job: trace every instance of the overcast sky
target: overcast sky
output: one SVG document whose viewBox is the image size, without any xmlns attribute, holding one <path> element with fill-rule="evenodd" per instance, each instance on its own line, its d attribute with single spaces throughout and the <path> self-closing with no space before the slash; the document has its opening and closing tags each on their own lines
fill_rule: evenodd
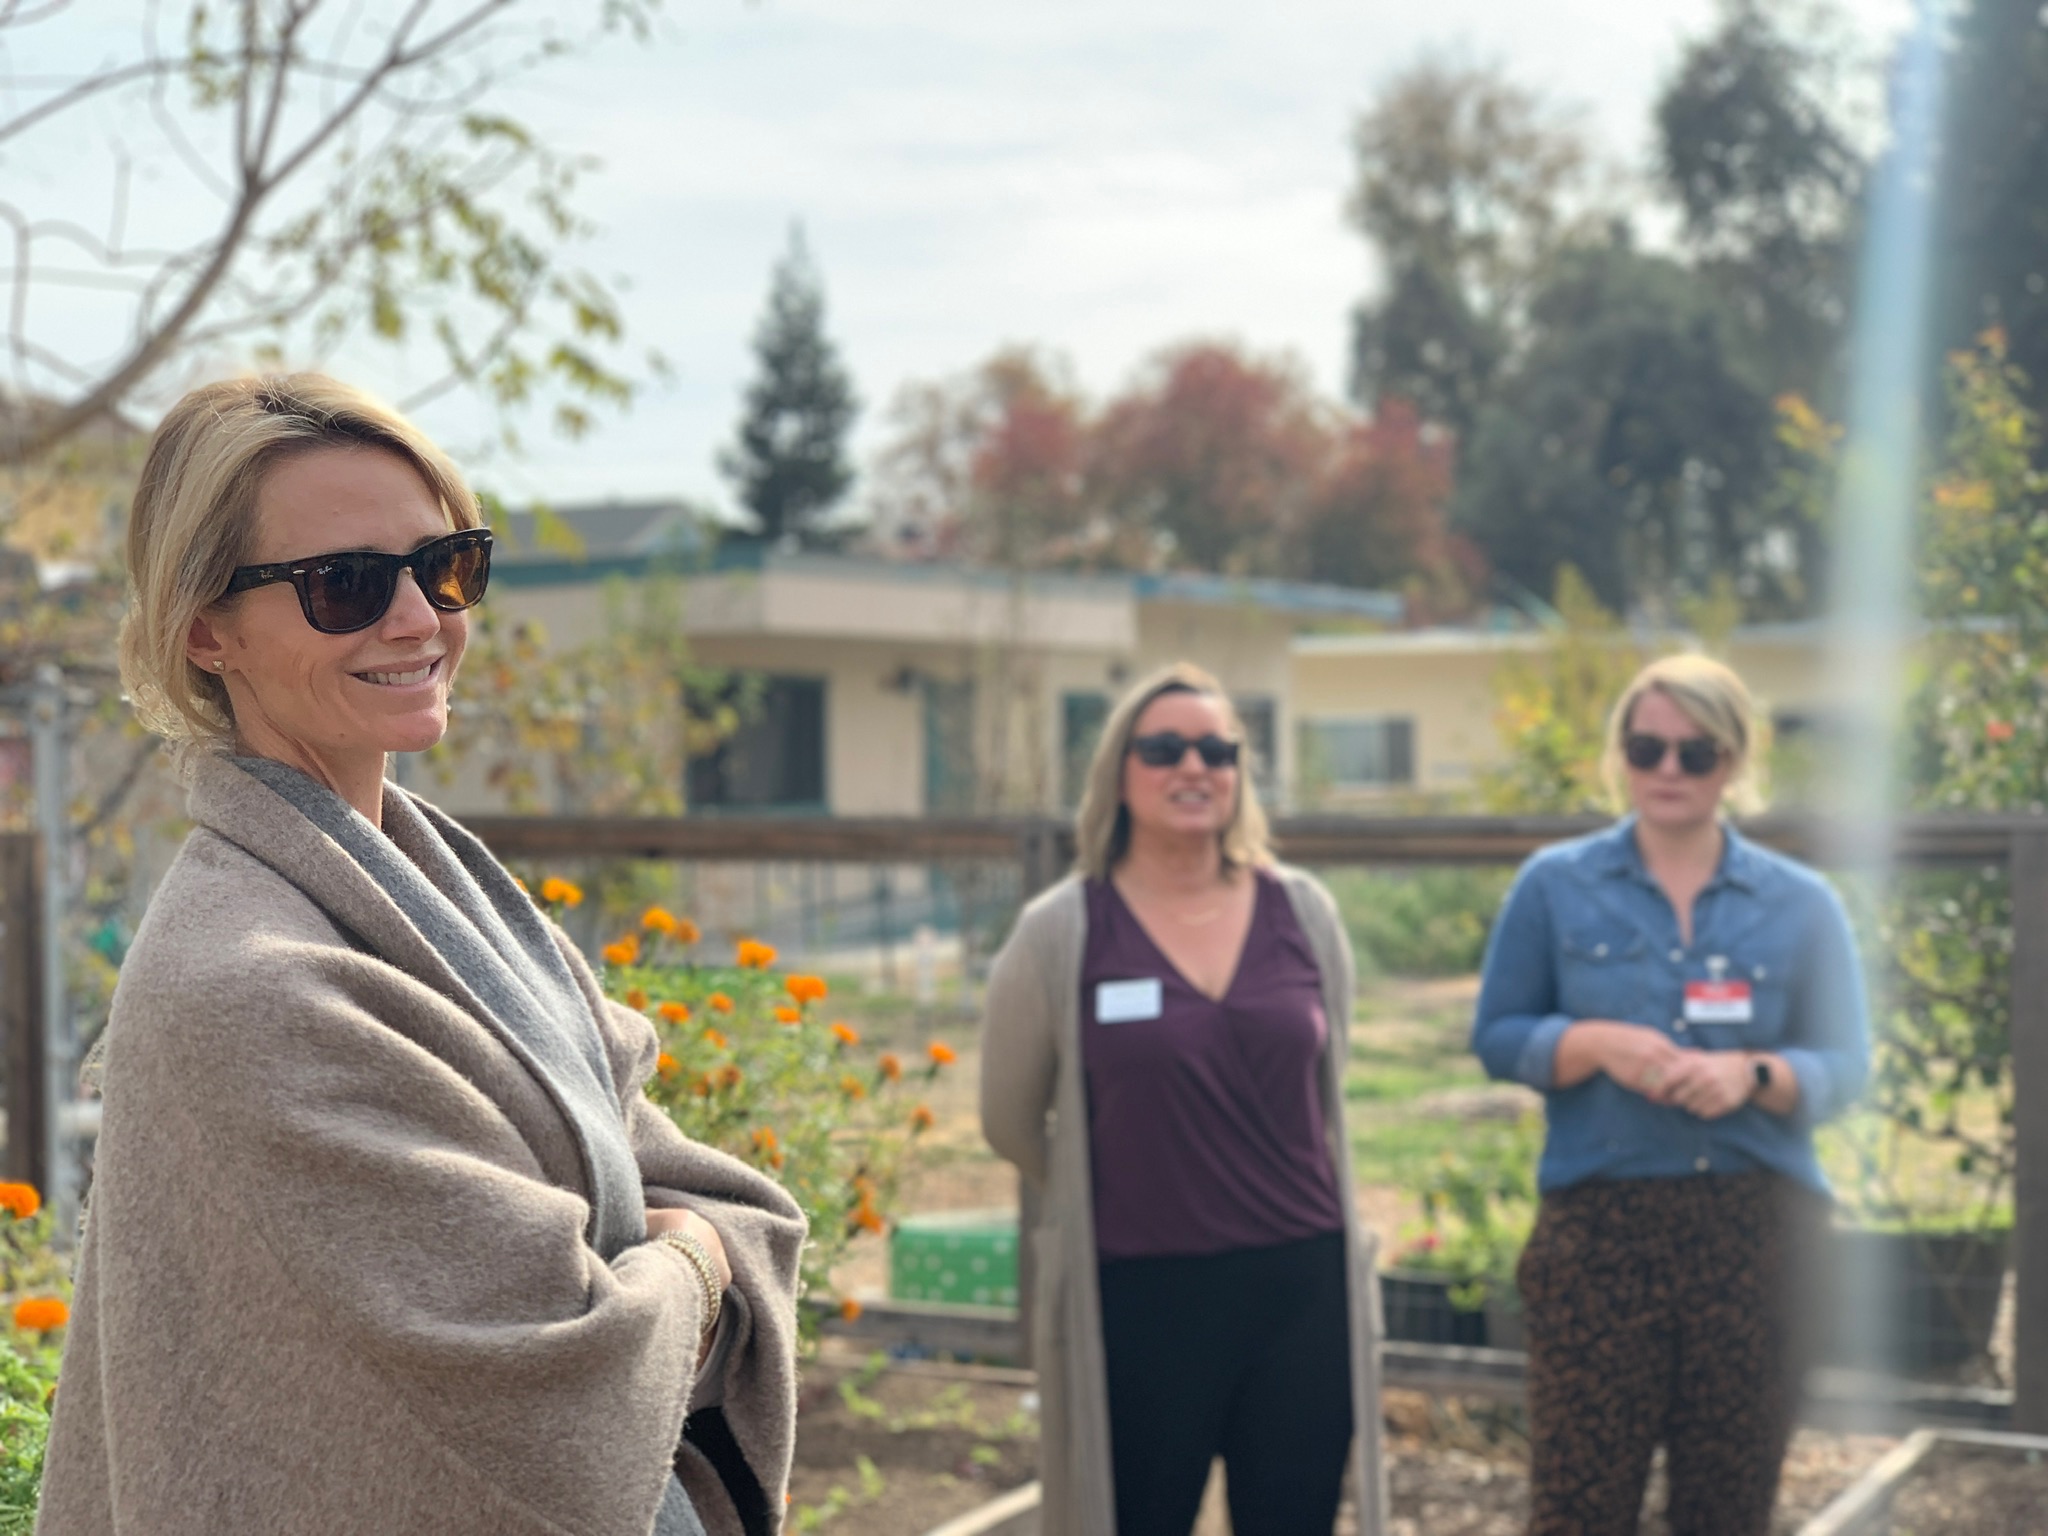
<svg viewBox="0 0 2048 1536">
<path fill-rule="evenodd" d="M 1113 390 L 1157 347 L 1198 335 L 1298 354 L 1325 390 L 1342 390 L 1348 309 L 1371 278 L 1364 247 L 1343 223 L 1348 126 L 1376 83 L 1431 49 L 1506 65 L 1516 78 L 1584 111 L 1595 139 L 1624 165 L 1646 161 L 1650 104 L 1685 41 L 1710 25 L 1713 0 L 1030 0 L 1005 5 L 916 0 L 668 0 L 666 35 L 643 47 L 620 41 L 519 88 L 510 104 L 565 148 L 600 160 L 580 203 L 601 229 L 582 262 L 623 283 L 634 343 L 661 349 L 677 372 L 580 444 L 531 433 L 524 463 L 493 463 L 479 476 L 513 497 L 689 496 L 728 503 L 713 457 L 732 429 L 768 275 L 793 222 L 801 219 L 827 283 L 830 325 L 867 403 L 859 434 L 864 452 L 900 384 L 964 370 L 1004 342 L 1040 343 L 1069 354 L 1091 392 Z M 447 401 L 423 412 L 424 423 L 455 447 L 481 436 L 475 410 Z M 1867 38 L 1885 37 L 1903 21 L 1905 0 L 1848 0 L 1847 11 Z M 411 381 L 387 375 L 374 381 L 396 395 Z"/>
</svg>

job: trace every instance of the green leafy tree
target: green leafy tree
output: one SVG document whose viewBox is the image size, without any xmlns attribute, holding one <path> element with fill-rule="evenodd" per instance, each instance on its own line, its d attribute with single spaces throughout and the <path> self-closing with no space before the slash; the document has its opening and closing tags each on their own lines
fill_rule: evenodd
<svg viewBox="0 0 2048 1536">
<path fill-rule="evenodd" d="M 1841 346 L 1848 305 L 1855 221 L 1867 165 L 1844 123 L 1845 47 L 1835 13 L 1821 5 L 1763 5 L 1757 0 L 1723 0 L 1716 29 L 1689 45 L 1656 106 L 1658 177 L 1682 213 L 1685 245 L 1764 354 L 1772 388 L 1817 398 L 1828 384 Z"/>
<path fill-rule="evenodd" d="M 1602 604 L 1617 610 L 1644 609 L 1668 623 L 1677 619 L 1683 598 L 1705 594 L 1717 573 L 1734 573 L 1743 599 L 1758 604 L 1800 597 L 1797 568 L 1771 536 L 1776 478 L 1773 400 L 1735 324 L 1712 290 L 1678 262 L 1637 252 L 1618 231 L 1614 238 L 1561 255 L 1530 305 L 1530 343 L 1511 369 L 1498 379 L 1464 449 L 1454 523 L 1471 536 L 1501 573 L 1528 590 L 1547 591 L 1564 564 L 1577 568 Z"/>
<path fill-rule="evenodd" d="M 735 443 L 720 455 L 720 466 L 762 535 L 775 540 L 787 534 L 815 534 L 819 520 L 844 497 L 854 480 L 846 441 L 859 407 L 853 384 L 825 327 L 825 299 L 821 281 L 799 229 L 774 272 L 767 306 L 753 338 L 758 370 L 748 387 Z"/>
<path fill-rule="evenodd" d="M 1469 428 L 1488 396 L 1494 376 L 1516 350 L 1525 304 L 1552 256 L 1580 227 L 1593 200 L 1593 155 L 1571 121 L 1499 71 L 1429 60 L 1393 78 L 1361 116 L 1352 133 L 1356 175 L 1347 213 L 1381 264 L 1382 291 L 1353 312 L 1352 393 L 1364 405 L 1392 395 L 1410 400 L 1431 420 Z"/>
<path fill-rule="evenodd" d="M 2039 391 L 2048 380 L 2048 121 L 2048 33 L 2039 6 L 2024 0 L 1967 0 L 1948 20 L 1945 98 L 1948 113 L 1942 128 L 1941 210 L 1934 227 L 1946 346 L 1965 347 L 1987 325 L 2003 329 L 2010 360 L 2024 378 L 2024 399 L 2036 410 L 2043 404 Z"/>
</svg>

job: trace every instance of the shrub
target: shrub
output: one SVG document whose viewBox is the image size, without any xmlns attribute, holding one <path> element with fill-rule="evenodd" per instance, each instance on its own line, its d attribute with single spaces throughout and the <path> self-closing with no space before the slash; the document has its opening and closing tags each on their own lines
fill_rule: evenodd
<svg viewBox="0 0 2048 1536">
<path fill-rule="evenodd" d="M 1339 904 L 1362 971 L 1412 976 L 1464 975 L 1478 970 L 1493 918 L 1512 878 L 1512 870 L 1444 868 L 1412 871 L 1342 871 L 1332 873 L 1327 883 Z"/>
<path fill-rule="evenodd" d="M 69 1285 L 64 1265 L 51 1246 L 51 1219 L 34 1188 L 24 1184 L 0 1184 L 0 1289 L 4 1289 L 5 1329 L 0 1335 L 0 1536 L 27 1536 L 34 1528 L 52 1402 L 58 1378 L 62 1331 L 69 1317 Z"/>
<path fill-rule="evenodd" d="M 1420 1190 L 1424 1211 L 1424 1230 L 1397 1255 L 1400 1267 L 1440 1272 L 1457 1282 L 1450 1296 L 1454 1306 L 1473 1311 L 1484 1305 L 1490 1293 L 1514 1296 L 1514 1270 L 1534 1224 L 1537 1200 L 1536 1169 L 1543 1133 L 1541 1117 L 1531 1114 L 1509 1127 L 1497 1126 L 1469 1138 L 1461 1149 L 1445 1151 Z"/>
<path fill-rule="evenodd" d="M 913 1059 L 865 1043 L 855 1026 L 828 1018 L 829 984 L 821 977 L 780 972 L 773 946 L 742 939 L 731 963 L 710 964 L 697 957 L 702 942 L 695 925 L 658 907 L 647 909 L 638 928 L 603 947 L 607 994 L 650 1017 L 662 1047 L 647 1093 L 688 1136 L 739 1157 L 778 1180 L 796 1199 L 811 1223 L 811 1239 L 804 1251 L 803 1280 L 808 1295 L 831 1296 L 831 1270 L 860 1231 L 882 1234 L 909 1158 L 935 1119 L 917 1092 L 957 1059 L 951 1047 L 935 1041 Z M 803 1311 L 806 1337 L 816 1328 L 814 1312 Z"/>
</svg>

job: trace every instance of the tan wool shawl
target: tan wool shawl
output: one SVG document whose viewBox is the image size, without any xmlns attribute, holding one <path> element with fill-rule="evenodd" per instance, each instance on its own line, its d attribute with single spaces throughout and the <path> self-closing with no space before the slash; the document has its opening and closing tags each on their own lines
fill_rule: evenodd
<svg viewBox="0 0 2048 1536">
<path fill-rule="evenodd" d="M 1047 1536 L 1115 1536 L 1114 1491 L 1080 1026 L 1080 979 L 1086 940 L 1085 891 L 1075 876 L 1029 903 L 991 968 L 983 1028 L 981 1098 L 984 1133 L 994 1149 L 1041 1191 L 1041 1219 L 1030 1238 L 1037 1267 L 1033 1318 L 1035 1362 L 1040 1380 L 1042 1527 Z M 1373 1235 L 1358 1221 L 1345 1124 L 1343 1076 L 1354 987 L 1354 963 L 1339 915 L 1329 893 L 1306 871 L 1275 867 L 1318 964 L 1329 1028 L 1319 1071 L 1329 1149 L 1346 1218 L 1355 1435 L 1350 1472 L 1361 1510 L 1360 1536 L 1379 1536 L 1388 1528 L 1380 1401 L 1381 1324 Z"/>
<path fill-rule="evenodd" d="M 744 1164 L 688 1140 L 641 1094 L 657 1048 L 645 1018 L 604 1001 L 588 966 L 564 937 L 557 942 L 594 1015 L 647 1206 L 696 1209 L 718 1228 L 733 1264 L 737 1332 L 708 1391 L 758 1488 L 743 1515 L 684 1423 L 695 1382 L 703 1293 L 685 1257 L 663 1244 L 632 1243 L 608 1262 L 590 1243 L 586 1160 L 561 1107 L 469 987 L 368 874 L 300 812 L 231 763 L 208 759 L 194 770 L 191 835 L 158 890 L 124 965 L 107 1034 L 103 1121 L 37 1529 L 53 1536 L 571 1536 L 649 1536 L 674 1466 L 710 1536 L 754 1536 L 780 1526 L 793 1441 L 795 1286 L 805 1222 L 786 1192 Z"/>
</svg>

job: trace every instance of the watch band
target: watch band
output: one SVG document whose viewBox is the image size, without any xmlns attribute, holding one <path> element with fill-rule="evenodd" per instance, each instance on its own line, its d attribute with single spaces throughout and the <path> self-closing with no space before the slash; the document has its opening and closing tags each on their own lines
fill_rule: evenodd
<svg viewBox="0 0 2048 1536">
<path fill-rule="evenodd" d="M 1774 1080 L 1771 1064 L 1765 1057 L 1758 1055 L 1751 1058 L 1752 1083 L 1752 1098 L 1771 1087 Z"/>
</svg>

